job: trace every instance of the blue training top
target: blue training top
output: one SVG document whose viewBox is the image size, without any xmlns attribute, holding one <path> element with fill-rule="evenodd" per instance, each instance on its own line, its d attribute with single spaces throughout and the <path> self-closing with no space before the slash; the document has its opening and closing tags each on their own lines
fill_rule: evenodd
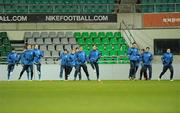
<svg viewBox="0 0 180 113">
<path fill-rule="evenodd" d="M 89 55 L 89 61 L 92 62 L 98 62 L 98 60 L 101 56 L 101 53 L 97 50 L 92 50 Z"/>
<path fill-rule="evenodd" d="M 22 61 L 24 65 L 33 65 L 35 56 L 34 50 L 30 50 L 32 49 L 24 51 L 21 57 L 21 60 L 24 60 Z"/>
<path fill-rule="evenodd" d="M 69 65 L 72 66 L 72 67 L 77 65 L 76 60 L 76 54 L 71 53 L 70 55 L 69 53 Z"/>
<path fill-rule="evenodd" d="M 144 64 L 145 65 L 152 65 L 153 56 L 151 52 L 144 52 L 142 56 L 142 61 Z"/>
<path fill-rule="evenodd" d="M 7 57 L 7 60 L 8 64 L 14 64 L 18 62 L 18 56 L 16 52 L 10 52 Z"/>
<path fill-rule="evenodd" d="M 85 52 L 84 51 L 80 51 L 78 52 L 77 52 L 76 56 L 78 64 L 81 64 L 79 65 L 84 64 L 85 64 L 88 59 L 87 60 L 87 56 Z"/>
<path fill-rule="evenodd" d="M 138 48 L 132 48 L 134 47 L 128 49 L 128 54 L 129 60 L 133 61 L 137 61 L 138 60 L 140 56 L 138 50 Z"/>
<path fill-rule="evenodd" d="M 171 53 L 165 52 L 167 53 L 164 53 L 161 59 L 162 61 L 164 66 L 168 66 L 172 65 L 173 59 L 173 54 Z"/>
<path fill-rule="evenodd" d="M 60 64 L 62 65 L 69 66 L 69 61 L 68 63 L 69 59 L 69 54 L 64 54 L 63 52 L 63 55 L 60 55 L 59 59 L 61 59 Z"/>
<path fill-rule="evenodd" d="M 34 49 L 35 58 L 34 59 L 35 64 L 36 63 L 40 63 L 41 59 L 44 55 L 44 52 L 38 49 Z"/>
</svg>

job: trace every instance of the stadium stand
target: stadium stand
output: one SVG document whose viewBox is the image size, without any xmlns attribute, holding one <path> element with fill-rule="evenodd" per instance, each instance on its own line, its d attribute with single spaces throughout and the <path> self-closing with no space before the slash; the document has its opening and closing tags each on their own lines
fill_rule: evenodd
<svg viewBox="0 0 180 113">
<path fill-rule="evenodd" d="M 142 7 L 141 5 L 142 12 L 146 13 L 159 12 L 178 12 L 180 8 L 180 3 L 179 5 L 180 1 L 178 0 L 141 0 L 141 3 Z M 175 3 L 177 4 L 174 4 Z"/>
<path fill-rule="evenodd" d="M 47 63 L 57 63 L 55 62 L 60 52 L 61 51 L 66 48 L 67 49 L 69 50 L 76 47 L 81 46 L 83 47 L 87 55 L 89 55 L 89 53 L 92 49 L 92 47 L 95 43 L 102 54 L 102 58 L 100 61 L 100 63 L 127 63 L 129 62 L 128 59 L 124 59 L 124 57 L 127 57 L 127 52 L 128 46 L 121 33 L 121 32 L 74 32 L 35 32 L 29 33 L 31 32 L 25 32 L 24 36 L 27 43 L 32 44 L 36 44 L 40 45 L 40 49 L 44 51 L 45 56 L 45 60 L 42 61 L 45 61 Z M 54 60 L 50 60 L 51 57 Z M 31 36 L 32 33 L 32 38 Z"/>
<path fill-rule="evenodd" d="M 10 41 L 8 37 L 7 32 L 0 32 L 0 62 L 2 63 L 6 63 L 6 57 L 11 50 L 12 49 Z"/>
<path fill-rule="evenodd" d="M 125 57 L 127 57 L 127 52 L 128 46 L 122 36 L 120 32 L 89 32 L 75 32 L 74 35 L 78 44 L 83 47 L 86 54 L 89 54 L 89 52 L 92 48 L 93 45 L 96 44 L 99 50 L 102 54 L 102 60 L 101 58 L 100 63 L 122 63 L 122 62 L 126 63 L 130 62 L 126 59 L 122 59 Z M 119 55 L 121 57 L 118 59 Z"/>
<path fill-rule="evenodd" d="M 116 0 L 0 0 L 0 4 L 1 13 L 39 13 L 110 13 L 114 12 L 115 8 Z M 110 4 L 112 5 L 109 5 Z"/>
</svg>

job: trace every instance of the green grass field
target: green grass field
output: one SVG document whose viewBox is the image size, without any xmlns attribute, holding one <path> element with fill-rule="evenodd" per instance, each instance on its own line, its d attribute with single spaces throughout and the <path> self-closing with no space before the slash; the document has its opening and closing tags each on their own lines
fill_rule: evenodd
<svg viewBox="0 0 180 113">
<path fill-rule="evenodd" d="M 174 82 L 166 81 L 105 81 L 101 82 L 93 81 L 0 81 L 0 113 L 180 113 L 180 81 L 172 81 Z"/>
</svg>

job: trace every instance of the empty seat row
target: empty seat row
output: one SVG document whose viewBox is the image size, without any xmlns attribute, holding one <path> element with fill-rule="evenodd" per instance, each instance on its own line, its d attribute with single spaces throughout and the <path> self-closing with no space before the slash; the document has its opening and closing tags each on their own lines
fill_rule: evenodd
<svg viewBox="0 0 180 113">
<path fill-rule="evenodd" d="M 69 44 L 67 45 L 40 45 L 40 49 L 44 51 L 48 50 L 51 51 L 56 51 L 54 50 L 59 51 L 66 49 L 71 50 L 71 49 L 74 48 L 78 47 L 78 45 L 73 45 Z"/>
<path fill-rule="evenodd" d="M 79 32 L 75 32 L 74 35 L 75 38 L 90 38 L 88 37 L 94 38 L 98 38 L 96 37 L 101 38 L 105 38 L 105 37 L 109 38 L 113 38 L 113 37 L 117 38 L 121 38 L 122 36 L 121 32 L 81 32 L 83 33 Z"/>
<path fill-rule="evenodd" d="M 124 44 L 125 45 L 120 45 L 118 44 L 114 45 L 108 44 L 110 45 L 97 45 L 98 50 L 101 51 L 112 51 L 110 50 L 119 51 L 127 51 L 128 47 L 128 46 Z M 83 45 L 83 49 L 86 51 L 88 51 L 92 50 L 93 47 L 91 46 L 85 45 L 84 47 Z"/>
<path fill-rule="evenodd" d="M 41 38 L 39 37 L 44 38 L 49 38 L 47 37 L 52 38 L 65 38 L 63 37 L 72 38 L 73 36 L 73 32 L 25 32 L 24 35 L 25 40 L 27 38 Z"/>
<path fill-rule="evenodd" d="M 59 51 L 44 51 L 44 57 L 59 57 L 60 53 Z"/>
<path fill-rule="evenodd" d="M 156 6 L 152 5 L 142 5 L 141 8 L 142 12 L 148 13 L 149 12 L 179 12 L 180 10 L 180 4 L 177 4 L 176 6 L 172 4 L 161 4 L 163 5 L 159 4 L 161 5 L 154 5 Z"/>
<path fill-rule="evenodd" d="M 15 4 L 17 5 L 0 5 L 0 13 L 111 13 L 115 12 L 115 10 L 117 7 L 117 5 L 105 5 L 107 4 L 103 5 L 104 4 L 96 5 L 19 5 Z"/>
<path fill-rule="evenodd" d="M 28 44 L 76 44 L 76 42 L 75 38 L 28 38 L 27 41 Z"/>
<path fill-rule="evenodd" d="M 0 0 L 0 4 L 115 4 L 116 2 L 116 0 Z"/>
<path fill-rule="evenodd" d="M 159 3 L 180 3 L 180 0 L 141 0 L 141 4 L 146 4 Z"/>
<path fill-rule="evenodd" d="M 122 38 L 117 39 L 115 38 L 107 39 L 109 38 L 102 38 L 104 39 L 96 38 L 98 39 L 87 38 L 86 40 L 82 39 L 77 39 L 77 42 L 82 45 L 83 44 L 91 44 L 89 45 L 96 44 L 125 44 L 126 43 L 124 39 Z"/>
</svg>

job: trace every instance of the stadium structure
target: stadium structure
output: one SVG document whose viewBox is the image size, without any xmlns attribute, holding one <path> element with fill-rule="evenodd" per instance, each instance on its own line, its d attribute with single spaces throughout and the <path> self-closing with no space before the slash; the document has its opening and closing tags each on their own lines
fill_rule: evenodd
<svg viewBox="0 0 180 113">
<path fill-rule="evenodd" d="M 44 57 L 42 60 L 42 79 L 47 80 L 59 80 L 59 61 L 57 60 L 60 52 L 64 49 L 70 49 L 75 47 L 82 46 L 87 55 L 92 48 L 92 45 L 97 45 L 98 49 L 102 54 L 100 61 L 99 59 L 101 79 L 108 80 L 121 80 L 128 79 L 129 63 L 127 52 L 128 48 L 131 46 L 132 42 L 137 42 L 139 49 L 147 47 L 151 47 L 151 51 L 154 55 L 153 66 L 153 79 L 157 79 L 158 76 L 162 69 L 161 56 L 166 48 L 171 48 L 174 57 L 175 79 L 180 79 L 177 75 L 180 73 L 179 68 L 180 56 L 180 34 L 179 36 L 180 28 L 180 0 L 0 0 L 0 64 L 1 71 L 0 76 L 0 80 L 6 80 L 7 76 L 7 60 L 6 58 L 13 46 L 18 53 L 22 52 L 26 44 L 36 44 L 40 45 L 40 49 L 44 51 Z M 16 80 L 22 67 L 20 66 L 16 66 L 12 79 Z M 92 79 L 95 79 L 94 74 L 88 64 L 90 74 Z M 167 79 L 169 76 L 167 72 Z"/>
</svg>

